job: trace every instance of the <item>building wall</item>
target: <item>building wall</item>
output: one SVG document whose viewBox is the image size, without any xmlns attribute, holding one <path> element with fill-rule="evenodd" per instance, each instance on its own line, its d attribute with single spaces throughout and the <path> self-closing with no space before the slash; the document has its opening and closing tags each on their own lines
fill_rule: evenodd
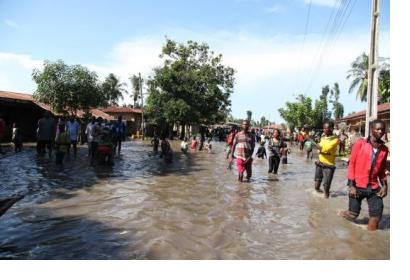
<svg viewBox="0 0 410 280">
<path fill-rule="evenodd" d="M 37 125 L 38 121 L 44 114 L 45 110 L 31 102 L 20 102 L 4 100 L 0 100 L 0 110 L 6 123 L 6 132 L 2 142 L 10 142 L 12 135 L 12 127 L 13 123 L 19 123 L 22 133 L 24 142 L 32 142 L 36 141 L 37 129 Z"/>
</svg>

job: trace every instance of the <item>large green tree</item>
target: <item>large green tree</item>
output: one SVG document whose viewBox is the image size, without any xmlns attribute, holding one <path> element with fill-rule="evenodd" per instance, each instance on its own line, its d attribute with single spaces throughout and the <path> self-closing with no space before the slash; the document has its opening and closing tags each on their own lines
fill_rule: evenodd
<svg viewBox="0 0 410 280">
<path fill-rule="evenodd" d="M 118 77 L 117 77 L 112 73 L 110 73 L 105 79 L 103 83 L 102 84 L 102 90 L 105 96 L 105 100 L 107 101 L 107 105 L 114 106 L 112 105 L 118 106 L 118 103 L 119 99 L 123 99 L 123 94 L 127 92 L 124 88 L 125 84 L 127 83 L 122 83 L 120 82 Z"/>
<path fill-rule="evenodd" d="M 148 87 L 148 96 L 145 109 L 148 116 L 151 121 L 162 125 L 165 123 L 172 124 L 176 123 L 185 126 L 185 124 L 210 124 L 224 121 L 230 111 L 231 102 L 230 97 L 233 91 L 234 81 L 234 70 L 230 67 L 222 64 L 222 55 L 216 55 L 210 50 L 208 45 L 204 43 L 201 44 L 193 41 L 189 41 L 185 44 L 179 44 L 174 41 L 167 39 L 160 56 L 163 60 L 163 65 L 154 69 L 154 75 L 148 79 L 147 83 Z"/>
<path fill-rule="evenodd" d="M 363 53 L 355 59 L 351 64 L 351 68 L 348 72 L 347 79 L 352 79 L 351 84 L 349 89 L 349 93 L 356 91 L 356 98 L 365 103 L 367 100 L 368 76 L 369 59 L 367 53 Z M 379 68 L 379 87 L 378 94 L 380 100 L 390 100 L 390 70 L 389 59 L 380 57 L 379 60 L 380 63 Z"/>
<path fill-rule="evenodd" d="M 42 102 L 51 106 L 53 110 L 59 113 L 68 113 L 74 115 L 80 110 L 88 111 L 92 107 L 96 107 L 104 104 L 104 96 L 98 84 L 98 78 L 97 74 L 80 65 L 67 65 L 61 60 L 54 62 L 45 60 L 43 70 L 33 69 L 32 78 L 38 86 L 33 96 L 36 100 Z"/>
<path fill-rule="evenodd" d="M 338 83 L 335 83 L 333 87 L 330 92 L 331 100 L 328 102 L 331 103 L 333 106 L 333 114 L 335 119 L 338 120 L 343 117 L 344 111 L 344 106 L 339 102 L 340 96 L 340 89 Z"/>
<path fill-rule="evenodd" d="M 327 85 L 323 87 L 322 86 L 322 91 L 320 96 L 318 100 L 315 101 L 315 105 L 313 111 L 312 117 L 313 121 L 313 126 L 317 128 L 321 128 L 326 120 L 329 120 L 331 117 L 331 113 L 328 109 L 328 97 L 330 90 L 329 86 Z"/>
<path fill-rule="evenodd" d="M 301 94 L 296 98 L 297 102 L 286 102 L 285 107 L 278 110 L 281 116 L 287 123 L 290 129 L 299 128 L 306 125 L 312 125 L 312 114 L 313 116 L 312 107 L 312 99 L 302 94 Z"/>
<path fill-rule="evenodd" d="M 140 82 L 140 78 L 135 75 L 133 75 L 128 79 L 130 79 L 132 91 L 131 94 L 131 96 L 133 100 L 134 108 L 137 107 L 138 102 L 141 100 L 141 92 L 142 78 Z"/>
</svg>

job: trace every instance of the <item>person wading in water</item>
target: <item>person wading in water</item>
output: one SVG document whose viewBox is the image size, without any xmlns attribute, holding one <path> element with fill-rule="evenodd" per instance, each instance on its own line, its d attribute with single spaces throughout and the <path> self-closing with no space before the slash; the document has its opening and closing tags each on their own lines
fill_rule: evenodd
<svg viewBox="0 0 410 280">
<path fill-rule="evenodd" d="M 385 125 L 383 121 L 379 120 L 374 120 L 371 124 L 371 135 L 366 139 L 361 139 L 357 140 L 352 149 L 348 169 L 349 203 L 347 211 L 341 212 L 341 216 L 350 221 L 354 221 L 359 216 L 361 209 L 361 203 L 364 198 L 367 198 L 369 213 L 368 230 L 373 231 L 378 229 L 380 219 L 381 219 L 384 207 L 383 202 L 383 198 L 387 196 L 388 190 L 386 171 L 387 158 L 389 150 L 381 139 L 385 133 Z"/>
<path fill-rule="evenodd" d="M 283 150 L 286 146 L 280 137 L 280 132 L 278 129 L 274 129 L 273 133 L 273 137 L 269 139 L 268 149 L 270 153 L 269 160 L 269 168 L 268 173 L 272 173 L 277 174 L 280 162 L 280 159 L 282 155 Z"/>
<path fill-rule="evenodd" d="M 246 178 L 249 182 L 252 175 L 252 157 L 255 146 L 255 141 L 253 136 L 249 132 L 249 121 L 242 121 L 242 130 L 235 135 L 231 153 L 231 162 L 235 156 L 237 160 L 238 177 L 238 181 L 242 182 L 245 170 L 247 174 Z"/>
<path fill-rule="evenodd" d="M 312 144 L 319 150 L 319 161 L 316 162 L 315 183 L 315 190 L 318 192 L 322 192 L 320 187 L 323 180 L 324 194 L 324 198 L 329 198 L 330 190 L 331 185 L 335 169 L 335 163 L 336 153 L 339 141 L 338 137 L 333 134 L 334 125 L 332 122 L 326 121 L 323 125 L 324 136 L 321 137 L 319 145 L 307 134 L 307 139 L 311 139 Z"/>
</svg>

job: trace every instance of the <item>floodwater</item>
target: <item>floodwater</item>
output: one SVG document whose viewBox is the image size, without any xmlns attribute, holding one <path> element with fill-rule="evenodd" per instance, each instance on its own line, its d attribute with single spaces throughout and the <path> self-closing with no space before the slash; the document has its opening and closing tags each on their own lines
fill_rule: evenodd
<svg viewBox="0 0 410 280">
<path fill-rule="evenodd" d="M 173 164 L 166 164 L 152 153 L 148 142 L 125 142 L 120 156 L 113 167 L 89 167 L 85 149 L 81 150 L 79 158 L 67 161 L 62 169 L 58 169 L 47 159 L 37 160 L 34 150 L 28 149 L 16 155 L 0 159 L 0 197 L 18 193 L 26 194 L 25 198 L 16 203 L 0 220 L 0 259 L 390 259 L 390 218 L 389 195 L 385 200 L 385 207 L 380 230 L 376 232 L 367 232 L 364 224 L 368 216 L 367 202 L 363 200 L 362 213 L 357 224 L 350 223 L 337 216 L 338 211 L 347 208 L 346 167 L 339 163 L 333 180 L 331 198 L 327 200 L 313 192 L 314 162 L 305 159 L 295 146 L 289 157 L 289 164 L 280 166 L 278 175 L 267 175 L 267 159 L 254 159 L 254 175 L 250 183 L 238 183 L 236 168 L 227 171 L 227 161 L 223 158 L 224 143 L 215 142 L 213 153 L 194 152 L 184 155 L 179 152 L 179 142 L 172 142 L 175 151 Z"/>
</svg>

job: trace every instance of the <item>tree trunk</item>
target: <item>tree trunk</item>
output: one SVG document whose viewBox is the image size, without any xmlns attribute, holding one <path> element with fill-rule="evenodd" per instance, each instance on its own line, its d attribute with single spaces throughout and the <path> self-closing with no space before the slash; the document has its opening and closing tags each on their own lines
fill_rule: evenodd
<svg viewBox="0 0 410 280">
<path fill-rule="evenodd" d="M 180 136 L 180 140 L 183 140 L 185 137 L 185 130 L 186 124 L 184 123 L 180 124 L 182 125 L 182 128 Z"/>
</svg>

